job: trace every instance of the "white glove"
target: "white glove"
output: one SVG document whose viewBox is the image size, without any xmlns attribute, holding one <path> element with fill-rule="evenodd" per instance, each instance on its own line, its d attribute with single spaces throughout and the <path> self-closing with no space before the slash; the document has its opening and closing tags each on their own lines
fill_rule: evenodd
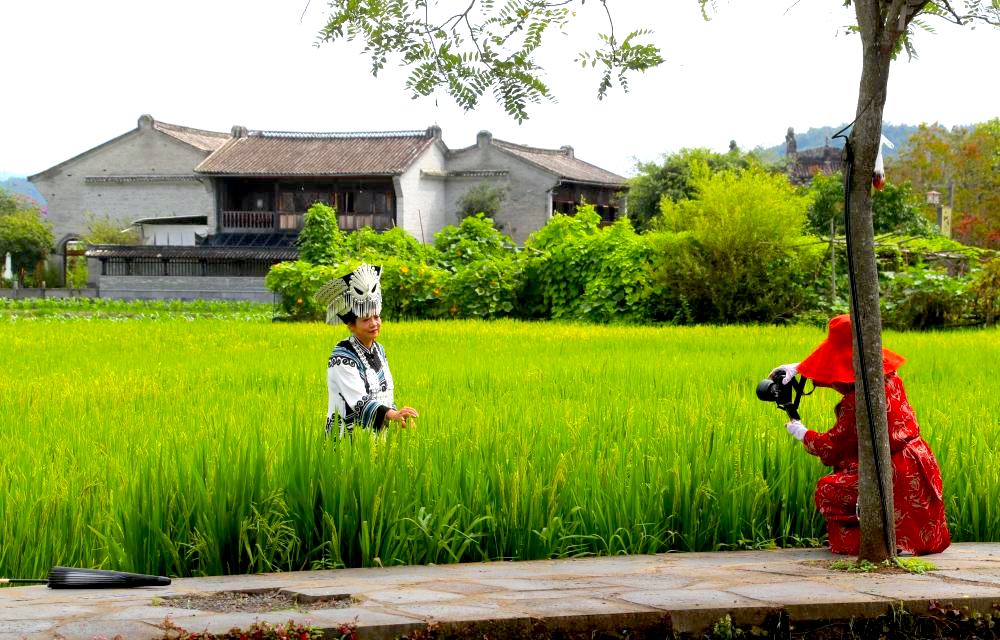
<svg viewBox="0 0 1000 640">
<path fill-rule="evenodd" d="M 768 378 L 773 379 L 773 376 L 780 370 L 784 370 L 784 376 L 782 380 L 782 384 L 787 385 L 794 378 L 797 373 L 799 363 L 793 363 L 789 364 L 785 364 L 775 368 L 768 374 Z"/>
<path fill-rule="evenodd" d="M 786 428 L 791 435 L 798 440 L 802 441 L 808 429 L 798 420 L 792 420 L 786 423 Z"/>
</svg>

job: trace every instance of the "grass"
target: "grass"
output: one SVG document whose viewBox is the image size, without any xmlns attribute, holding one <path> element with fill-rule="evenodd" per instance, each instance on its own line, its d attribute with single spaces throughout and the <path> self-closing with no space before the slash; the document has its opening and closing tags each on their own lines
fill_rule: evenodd
<svg viewBox="0 0 1000 640">
<path fill-rule="evenodd" d="M 0 318 L 0 576 L 41 577 L 54 563 L 180 576 L 294 569 L 790 546 L 823 539 L 823 523 L 812 502 L 815 480 L 827 470 L 784 431 L 785 415 L 754 397 L 755 383 L 775 365 L 800 358 L 824 337 L 818 328 L 651 328 L 504 322 L 436 322 L 386 323 L 383 336 L 397 386 L 397 399 L 421 411 L 418 429 L 340 442 L 324 439 L 326 357 L 344 328 L 213 318 L 121 319 Z M 1000 402 L 994 371 L 1000 352 L 1000 332 L 994 329 L 940 334 L 886 334 L 886 345 L 910 358 L 902 373 L 925 434 L 942 466 L 954 540 L 1000 541 L 1000 458 L 997 454 Z M 803 420 L 808 427 L 828 429 L 837 394 L 821 389 L 802 401 Z"/>
</svg>

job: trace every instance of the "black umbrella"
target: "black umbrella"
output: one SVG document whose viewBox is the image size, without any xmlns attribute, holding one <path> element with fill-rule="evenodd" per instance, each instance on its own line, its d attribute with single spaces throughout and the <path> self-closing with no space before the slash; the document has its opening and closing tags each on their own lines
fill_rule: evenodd
<svg viewBox="0 0 1000 640">
<path fill-rule="evenodd" d="M 58 567 L 52 567 L 47 579 L 0 579 L 0 584 L 46 584 L 51 588 L 124 588 L 154 586 L 165 586 L 170 584 L 171 580 L 166 577 L 148 575 L 105 570 Z"/>
</svg>

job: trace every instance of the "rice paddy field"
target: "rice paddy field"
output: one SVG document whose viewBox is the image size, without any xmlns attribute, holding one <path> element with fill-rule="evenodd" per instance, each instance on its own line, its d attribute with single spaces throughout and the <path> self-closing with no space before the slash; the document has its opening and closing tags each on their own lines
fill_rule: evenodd
<svg viewBox="0 0 1000 640">
<path fill-rule="evenodd" d="M 324 437 L 327 356 L 346 328 L 273 323 L 261 318 L 174 317 L 117 319 L 0 316 L 0 577 L 41 577 L 56 563 L 182 576 L 299 569 L 747 548 L 823 544 L 825 526 L 812 501 L 813 485 L 827 470 L 784 431 L 785 414 L 755 398 L 754 387 L 773 366 L 802 358 L 823 338 L 824 330 L 806 327 L 634 327 L 496 322 L 386 322 L 382 337 L 396 382 L 396 401 L 419 409 L 418 427 L 340 442 Z M 956 541 L 1000 541 L 1000 330 L 886 334 L 884 344 L 909 358 L 901 371 L 921 426 L 942 466 L 951 530 Z M 822 431 L 831 425 L 836 393 L 820 389 L 800 407 L 805 425 Z"/>
</svg>

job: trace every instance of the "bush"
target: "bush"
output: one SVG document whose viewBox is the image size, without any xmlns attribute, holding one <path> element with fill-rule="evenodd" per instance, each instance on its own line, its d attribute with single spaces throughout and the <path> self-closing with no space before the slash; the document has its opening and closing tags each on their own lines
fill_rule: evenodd
<svg viewBox="0 0 1000 640">
<path fill-rule="evenodd" d="M 438 253 L 438 260 L 442 266 L 453 271 L 463 266 L 483 259 L 504 258 L 514 251 L 514 244 L 511 239 L 496 229 L 492 219 L 481 214 L 476 214 L 463 219 L 457 227 L 449 225 L 435 235 L 434 247 Z"/>
<path fill-rule="evenodd" d="M 881 306 L 883 325 L 899 329 L 925 329 L 959 325 L 967 322 L 971 307 L 968 293 L 969 277 L 951 277 L 946 274 L 919 267 L 897 272 L 886 272 L 882 274 Z"/>
<path fill-rule="evenodd" d="M 783 176 L 769 174 L 758 168 L 710 173 L 706 164 L 692 166 L 692 180 L 697 192 L 695 198 L 678 202 L 664 200 L 658 227 L 666 235 L 652 240 L 660 248 L 654 251 L 653 277 L 658 288 L 654 293 L 661 307 L 653 312 L 654 317 L 681 322 L 782 322 L 817 305 L 816 283 L 823 264 L 823 248 L 802 236 L 809 198 L 796 192 Z"/>
<path fill-rule="evenodd" d="M 995 257 L 985 263 L 981 269 L 973 275 L 969 288 L 973 310 L 978 320 L 987 325 L 995 325 L 1000 317 L 1000 257 Z"/>
<path fill-rule="evenodd" d="M 449 281 L 450 273 L 439 266 L 397 257 L 390 257 L 381 262 L 382 266 L 383 309 L 382 315 L 391 319 L 413 319 L 442 317 L 445 313 L 445 288 Z"/>
<path fill-rule="evenodd" d="M 137 245 L 141 243 L 141 239 L 138 230 L 124 222 L 112 219 L 109 215 L 98 216 L 88 212 L 85 216 L 87 229 L 83 237 L 84 241 L 91 244 Z"/>
<path fill-rule="evenodd" d="M 457 215 L 460 220 L 479 214 L 494 220 L 500 212 L 502 204 L 506 196 L 506 188 L 499 186 L 494 186 L 487 182 L 481 182 L 469 190 L 459 198 Z"/>
<path fill-rule="evenodd" d="M 377 232 L 369 227 L 365 227 L 355 232 L 345 235 L 343 245 L 345 256 L 350 256 L 358 260 L 376 263 L 385 258 L 394 257 L 411 262 L 431 262 L 435 260 L 437 255 L 433 247 L 422 243 L 403 229 L 399 227 L 395 227 L 384 232 Z"/>
<path fill-rule="evenodd" d="M 316 202 L 308 209 L 304 217 L 303 228 L 299 234 L 297 242 L 299 248 L 300 260 L 315 265 L 332 265 L 339 261 L 344 255 L 344 239 L 337 222 L 335 208 Z"/>
<path fill-rule="evenodd" d="M 522 286 L 523 262 L 518 260 L 512 255 L 495 258 L 485 258 L 462 266 L 448 279 L 447 290 L 447 313 L 452 317 L 488 319 L 514 316 L 517 306 L 519 292 Z"/>
<path fill-rule="evenodd" d="M 281 309 L 291 318 L 297 320 L 320 320 L 325 319 L 326 310 L 314 300 L 314 295 L 321 286 L 337 275 L 341 275 L 345 270 L 329 265 L 315 265 L 302 260 L 280 263 L 271 268 L 265 279 L 265 283 L 268 288 L 281 296 Z"/>
</svg>

